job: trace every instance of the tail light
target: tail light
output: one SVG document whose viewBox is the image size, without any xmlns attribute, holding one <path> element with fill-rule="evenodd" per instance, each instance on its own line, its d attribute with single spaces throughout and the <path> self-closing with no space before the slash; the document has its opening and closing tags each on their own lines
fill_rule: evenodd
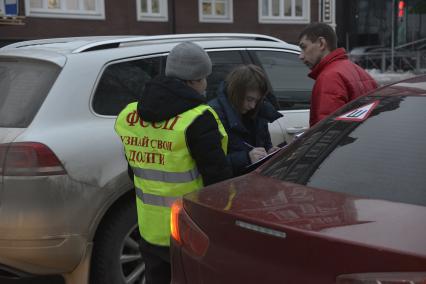
<svg viewBox="0 0 426 284">
<path fill-rule="evenodd" d="M 181 211 L 183 208 L 182 204 L 182 200 L 177 200 L 172 204 L 171 211 L 171 236 L 180 244 L 181 244 L 181 240 L 179 230 L 179 215 Z"/>
<path fill-rule="evenodd" d="M 0 174 L 7 176 L 34 176 L 57 175 L 67 174 L 61 163 L 57 157 L 50 148 L 43 144 L 34 142 L 17 142 L 19 143 L 0 144 Z"/>
<path fill-rule="evenodd" d="M 352 274 L 342 275 L 338 276 L 336 280 L 336 284 L 426 284 L 426 272 L 387 272 L 385 273 L 366 273 Z"/>
<path fill-rule="evenodd" d="M 204 256 L 206 252 L 209 245 L 209 239 L 199 227 L 192 221 L 183 208 L 182 200 L 178 200 L 172 205 L 171 212 L 171 235 L 174 240 L 184 249 L 196 257 L 200 257 Z"/>
</svg>

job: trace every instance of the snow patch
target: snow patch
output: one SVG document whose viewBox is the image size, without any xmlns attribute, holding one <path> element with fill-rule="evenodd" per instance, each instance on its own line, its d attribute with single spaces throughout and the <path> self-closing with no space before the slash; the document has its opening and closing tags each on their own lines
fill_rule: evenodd
<svg viewBox="0 0 426 284">
<path fill-rule="evenodd" d="M 409 71 L 405 72 L 392 72 L 388 71 L 383 73 L 378 69 L 367 69 L 366 71 L 373 77 L 380 86 L 386 85 L 394 82 L 403 80 L 416 76 L 416 74 L 412 72 Z"/>
</svg>

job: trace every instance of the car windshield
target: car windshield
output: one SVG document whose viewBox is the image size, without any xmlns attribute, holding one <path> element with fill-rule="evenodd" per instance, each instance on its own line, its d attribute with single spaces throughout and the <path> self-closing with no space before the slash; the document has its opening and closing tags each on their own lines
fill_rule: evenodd
<svg viewBox="0 0 426 284">
<path fill-rule="evenodd" d="M 28 126 L 36 114 L 60 71 L 60 68 L 54 64 L 43 61 L 19 59 L 0 58 L 0 127 L 23 128 Z"/>
<path fill-rule="evenodd" d="M 279 157 L 262 169 L 262 174 L 282 180 L 309 186 L 357 196 L 395 201 L 426 206 L 426 132 L 423 123 L 426 119 L 426 97 L 415 96 L 369 97 L 360 98 L 319 125 L 315 131 L 307 133 L 281 153 Z M 369 117 L 362 121 L 357 121 L 356 116 L 365 110 L 372 112 L 366 115 Z"/>
</svg>

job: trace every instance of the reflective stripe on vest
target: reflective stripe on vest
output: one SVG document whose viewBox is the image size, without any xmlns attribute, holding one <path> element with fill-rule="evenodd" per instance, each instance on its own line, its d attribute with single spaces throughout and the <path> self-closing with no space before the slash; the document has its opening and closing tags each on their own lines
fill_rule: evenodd
<svg viewBox="0 0 426 284">
<path fill-rule="evenodd" d="M 147 193 L 144 193 L 142 189 L 138 188 L 136 188 L 136 196 L 145 204 L 156 206 L 171 207 L 174 201 L 175 201 L 181 198 L 180 196 L 178 197 L 168 197 L 155 195 Z"/>
<path fill-rule="evenodd" d="M 157 170 L 132 167 L 133 172 L 135 176 L 142 179 L 154 181 L 158 181 L 172 183 L 181 183 L 190 182 L 197 179 L 199 175 L 197 168 L 191 170 L 186 172 L 169 172 Z"/>
</svg>

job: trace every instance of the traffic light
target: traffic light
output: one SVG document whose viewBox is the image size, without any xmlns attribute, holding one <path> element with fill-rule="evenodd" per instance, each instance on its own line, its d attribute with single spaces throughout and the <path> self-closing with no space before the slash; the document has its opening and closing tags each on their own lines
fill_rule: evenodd
<svg viewBox="0 0 426 284">
<path fill-rule="evenodd" d="M 405 1 L 401 0 L 399 0 L 398 5 L 398 17 L 399 21 L 403 21 L 404 20 L 405 12 L 405 5 L 406 7 Z"/>
<path fill-rule="evenodd" d="M 398 8 L 397 19 L 397 44 L 402 44 L 406 43 L 406 39 L 407 19 L 407 10 L 406 1 L 402 0 L 399 0 L 397 8 Z"/>
</svg>

